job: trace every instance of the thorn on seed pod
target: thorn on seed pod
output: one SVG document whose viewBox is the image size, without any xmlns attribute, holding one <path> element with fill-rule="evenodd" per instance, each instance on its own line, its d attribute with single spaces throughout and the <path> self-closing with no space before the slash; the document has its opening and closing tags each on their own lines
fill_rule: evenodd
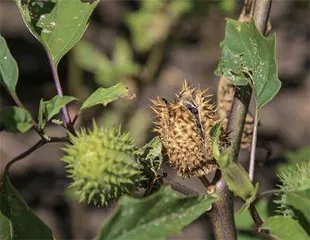
<svg viewBox="0 0 310 240">
<path fill-rule="evenodd" d="M 216 162 L 213 157 L 212 148 L 212 140 L 210 136 L 210 129 L 219 121 L 215 105 L 211 103 L 210 95 L 206 95 L 207 90 L 195 89 L 189 86 L 185 79 L 182 89 L 176 96 L 175 100 L 170 103 L 167 101 L 159 98 L 152 101 L 153 105 L 152 108 L 155 114 L 155 123 L 154 132 L 158 133 L 165 148 L 168 156 L 170 165 L 175 167 L 179 175 L 185 178 L 198 177 L 214 172 L 218 167 Z"/>
</svg>

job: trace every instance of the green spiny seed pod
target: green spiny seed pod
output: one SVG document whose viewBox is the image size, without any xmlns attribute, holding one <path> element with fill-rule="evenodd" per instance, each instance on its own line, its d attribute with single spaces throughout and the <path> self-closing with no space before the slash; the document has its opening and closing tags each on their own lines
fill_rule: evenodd
<svg viewBox="0 0 310 240">
<path fill-rule="evenodd" d="M 278 205 L 278 212 L 282 213 L 285 216 L 294 216 L 295 214 L 294 208 L 292 208 L 290 203 L 286 201 L 289 193 L 293 193 L 305 191 L 309 189 L 310 163 L 309 159 L 302 160 L 302 161 L 295 164 L 290 165 L 283 168 L 278 176 L 282 184 L 279 186 L 282 191 L 278 194 L 277 194 L 279 198 L 275 201 Z"/>
<path fill-rule="evenodd" d="M 117 198 L 134 190 L 142 179 L 140 170 L 140 166 L 135 159 L 135 148 L 128 134 L 122 134 L 120 129 L 114 129 L 98 128 L 95 123 L 92 131 L 83 129 L 76 136 L 70 135 L 70 139 L 72 144 L 68 145 L 63 149 L 67 154 L 61 159 L 67 163 L 66 168 L 69 176 L 74 182 L 69 186 L 74 188 L 79 200 L 82 202 L 94 203 L 96 205 L 106 205 L 109 201 Z"/>
</svg>

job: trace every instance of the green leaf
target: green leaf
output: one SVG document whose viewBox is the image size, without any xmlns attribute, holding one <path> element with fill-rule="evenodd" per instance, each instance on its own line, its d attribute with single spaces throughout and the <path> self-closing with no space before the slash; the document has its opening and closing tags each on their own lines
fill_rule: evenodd
<svg viewBox="0 0 310 240">
<path fill-rule="evenodd" d="M 81 38 L 88 26 L 89 17 L 99 1 L 98 0 L 92 3 L 79 0 L 72 1 L 64 0 L 48 0 L 44 1 L 30 0 L 15 0 L 26 25 L 31 32 L 44 46 L 55 64 L 56 66 L 61 59 Z"/>
<path fill-rule="evenodd" d="M 298 222 L 290 217 L 276 216 L 274 216 L 267 219 L 266 220 L 263 225 L 262 228 L 270 231 L 270 235 L 276 239 L 283 240 L 290 240 L 294 239 L 303 240 L 309 240 L 309 236 L 308 235 L 301 226 Z"/>
<path fill-rule="evenodd" d="M 97 237 L 97 240 L 122 240 L 151 239 L 158 240 L 163 239 L 171 234 L 179 234 L 184 227 L 188 225 L 206 211 L 210 209 L 211 205 L 216 199 L 216 198 L 210 196 L 206 197 L 198 196 L 179 196 L 169 187 L 162 188 L 152 195 L 143 199 L 136 199 L 128 197 L 123 197 L 119 202 L 119 206 L 112 216 L 103 227 Z"/>
<path fill-rule="evenodd" d="M 18 68 L 17 64 L 15 60 L 12 56 L 10 52 L 6 43 L 5 39 L 0 35 L 0 78 L 1 84 L 2 84 L 6 87 L 9 92 L 13 97 L 16 96 L 16 87 L 18 79 Z"/>
<path fill-rule="evenodd" d="M 23 239 L 54 239 L 51 231 L 37 216 L 32 213 L 30 209 L 16 190 L 11 183 L 8 175 L 6 171 L 1 179 L 0 188 L 0 197 L 1 201 L 0 208 L 1 209 L 0 216 L 0 239 L 8 239 L 12 240 Z"/>
<path fill-rule="evenodd" d="M 160 137 L 155 137 L 144 146 L 137 151 L 137 154 L 140 156 L 138 160 L 142 165 L 146 167 L 147 170 L 151 170 L 153 177 L 157 176 L 161 168 L 163 161 L 162 148 L 162 144 L 159 138 Z"/>
<path fill-rule="evenodd" d="M 227 153 L 221 155 L 219 159 L 217 160 L 219 164 L 222 174 L 227 185 L 230 190 L 237 196 L 244 200 L 245 202 L 244 206 L 240 209 L 240 212 L 248 208 L 251 203 L 255 200 L 257 194 L 258 188 L 258 184 L 254 187 L 247 173 L 244 168 L 233 160 L 233 156 Z"/>
<path fill-rule="evenodd" d="M 250 215 L 248 211 L 243 211 L 242 213 L 238 214 L 235 215 L 235 221 L 237 229 L 245 231 L 254 230 L 254 224 L 253 220 Z M 257 204 L 255 205 L 256 209 L 258 212 L 263 221 L 268 217 L 268 203 L 266 200 L 262 200 Z"/>
<path fill-rule="evenodd" d="M 74 98 L 76 97 L 68 96 L 60 96 L 56 95 L 58 96 L 54 96 L 51 100 L 45 101 L 42 99 L 41 98 L 38 116 L 39 126 L 40 129 L 43 129 L 48 121 L 50 121 L 53 117 L 59 113 L 62 107 L 71 102 L 78 99 Z"/>
<path fill-rule="evenodd" d="M 285 195 L 285 202 L 286 204 L 291 206 L 303 213 L 308 222 L 310 223 L 310 188 L 304 190 L 292 192 L 286 192 Z"/>
<path fill-rule="evenodd" d="M 120 78 L 123 76 L 129 76 L 134 74 L 138 72 L 139 68 L 139 66 L 138 65 L 134 63 L 133 52 L 131 47 L 127 41 L 123 38 L 117 38 L 113 54 L 113 64 Z"/>
<path fill-rule="evenodd" d="M 293 159 L 298 163 L 289 164 L 285 167 L 282 167 L 280 173 L 278 175 L 282 183 L 280 187 L 282 191 L 279 195 L 280 198 L 275 201 L 278 205 L 280 212 L 284 213 L 292 209 L 291 207 L 301 212 L 310 224 L 310 183 L 309 179 L 310 173 L 310 160 L 301 160 Z M 291 215 L 296 215 L 295 210 L 294 212 L 290 211 Z"/>
<path fill-rule="evenodd" d="M 256 28 L 253 20 L 248 23 L 228 19 L 226 24 L 225 39 L 220 45 L 222 49 L 222 56 L 218 67 L 214 73 L 219 76 L 224 76 L 230 80 L 234 85 L 251 85 L 255 94 L 258 109 L 273 99 L 278 92 L 281 86 L 281 82 L 278 78 L 277 64 L 275 58 L 275 35 L 273 35 L 269 38 L 265 38 Z"/>
<path fill-rule="evenodd" d="M 80 113 L 86 109 L 96 105 L 101 104 L 105 106 L 109 103 L 124 97 L 128 97 L 128 89 L 123 83 L 119 83 L 109 88 L 99 88 L 85 100 L 80 109 L 79 112 Z"/>
<path fill-rule="evenodd" d="M 213 157 L 217 160 L 219 160 L 221 154 L 220 147 L 221 149 L 220 145 L 221 127 L 221 123 L 217 123 L 211 128 L 210 133 L 210 135 L 213 140 L 212 149 L 213 153 Z"/>
<path fill-rule="evenodd" d="M 290 164 L 299 163 L 297 162 L 306 161 L 310 161 L 310 147 L 308 146 L 301 148 L 295 151 L 289 151 L 284 153 L 285 158 L 287 159 Z"/>
<path fill-rule="evenodd" d="M 22 133 L 26 132 L 33 126 L 32 124 L 31 117 L 30 113 L 26 110 L 15 106 L 11 107 L 6 107 L 1 110 L 0 115 L 0 129 L 6 131 L 14 133 Z"/>
<path fill-rule="evenodd" d="M 141 10 L 129 14 L 126 18 L 126 21 L 131 32 L 133 40 L 133 44 L 135 48 L 138 52 L 145 52 L 149 50 L 156 44 L 160 42 L 165 39 L 169 35 L 169 31 L 172 21 L 171 17 L 163 13 L 156 11 L 157 12 L 146 10 Z"/>
</svg>

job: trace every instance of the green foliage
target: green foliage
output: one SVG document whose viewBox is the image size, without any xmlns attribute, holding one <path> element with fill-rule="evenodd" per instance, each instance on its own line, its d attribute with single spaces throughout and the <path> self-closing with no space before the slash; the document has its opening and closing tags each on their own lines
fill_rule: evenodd
<svg viewBox="0 0 310 240">
<path fill-rule="evenodd" d="M 163 161 L 162 148 L 162 144 L 159 138 L 160 137 L 155 137 L 149 142 L 144 146 L 142 148 L 138 149 L 136 153 L 139 157 L 138 156 L 138 161 L 144 168 L 143 173 L 147 176 L 145 177 L 153 179 L 158 176 L 162 166 Z"/>
<path fill-rule="evenodd" d="M 248 23 L 228 19 L 226 24 L 225 39 L 220 45 L 222 49 L 222 56 L 218 67 L 214 73 L 219 76 L 224 76 L 228 79 L 235 85 L 249 85 L 253 88 L 258 108 L 260 108 L 273 99 L 278 92 L 281 86 L 281 83 L 278 78 L 277 65 L 275 58 L 275 35 L 269 38 L 265 38 L 256 28 L 253 20 Z"/>
<path fill-rule="evenodd" d="M 51 231 L 37 216 L 32 213 L 30 209 L 16 190 L 11 183 L 7 172 L 5 172 L 2 177 L 0 185 L 0 197 L 1 201 L 0 208 L 1 209 L 0 216 L 0 239 L 14 240 L 21 239 L 54 239 Z"/>
<path fill-rule="evenodd" d="M 241 165 L 234 161 L 233 156 L 227 153 L 222 153 L 221 144 L 222 146 L 221 139 L 221 124 L 217 123 L 210 129 L 210 134 L 213 140 L 212 149 L 213 147 L 213 154 L 219 165 L 223 176 L 226 183 L 230 191 L 231 191 L 237 196 L 246 202 L 240 210 L 241 212 L 247 209 L 250 205 L 255 199 L 257 194 L 258 188 L 258 184 L 254 187 L 249 177 L 247 172 L 245 170 Z"/>
<path fill-rule="evenodd" d="M 39 126 L 40 129 L 44 129 L 45 126 L 48 121 L 49 121 L 56 115 L 60 112 L 61 108 L 70 102 L 71 102 L 77 99 L 76 98 L 71 96 L 58 96 L 58 95 L 54 97 L 51 100 L 45 101 L 42 99 L 41 98 L 38 116 Z"/>
<path fill-rule="evenodd" d="M 62 57 L 80 40 L 88 25 L 89 17 L 99 1 L 97 0 L 92 4 L 80 1 L 54 0 L 41 1 L 33 0 L 15 0 L 25 23 L 30 31 L 43 45 L 55 64 L 57 66 Z"/>
<path fill-rule="evenodd" d="M 76 136 L 70 135 L 70 140 L 72 144 L 68 145 L 64 150 L 67 154 L 61 159 L 67 163 L 66 167 L 69 177 L 74 181 L 71 185 L 74 189 L 80 201 L 91 202 L 97 205 L 105 205 L 111 200 L 116 199 L 122 195 L 129 193 L 135 190 L 142 178 L 140 168 L 142 167 L 137 163 L 135 153 L 135 148 L 128 134 L 122 134 L 120 130 L 111 128 L 107 129 L 103 128 L 98 128 L 94 121 L 94 127 L 93 131 L 83 129 Z"/>
<path fill-rule="evenodd" d="M 133 53 L 132 49 L 128 42 L 123 38 L 117 38 L 111 60 L 104 54 L 98 49 L 89 42 L 82 41 L 74 48 L 73 55 L 74 59 L 79 67 L 92 73 L 94 73 L 95 79 L 98 84 L 102 86 L 111 86 L 117 83 L 125 77 L 131 76 L 136 74 L 139 69 L 139 65 L 134 62 Z"/>
<path fill-rule="evenodd" d="M 246 202 L 240 210 L 240 212 L 247 210 L 251 203 L 255 200 L 258 190 L 258 182 L 255 187 L 254 187 L 248 175 L 248 174 L 242 166 L 234 161 L 232 156 L 228 154 L 222 154 L 218 160 L 219 165 L 226 183 L 230 191 L 231 191 L 237 196 Z"/>
<path fill-rule="evenodd" d="M 192 6 L 190 1 L 184 0 L 176 0 L 168 1 L 142 1 L 142 7 L 137 11 L 128 14 L 126 21 L 131 32 L 134 46 L 138 52 L 145 52 L 151 49 L 154 45 L 159 43 L 165 40 L 169 34 L 171 29 L 173 25 L 180 16 L 190 10 Z"/>
<path fill-rule="evenodd" d="M 295 216 L 294 212 L 290 207 L 297 210 L 301 212 L 310 224 L 310 208 L 309 210 L 310 202 L 310 184 L 309 180 L 310 172 L 310 161 L 302 161 L 290 167 L 283 168 L 279 176 L 282 185 L 280 186 L 282 191 L 279 195 L 280 199 L 275 202 L 279 204 L 280 213 L 281 211 L 285 215 L 289 214 Z"/>
<path fill-rule="evenodd" d="M 298 222 L 290 217 L 276 216 L 272 216 L 274 217 L 267 218 L 262 227 L 263 229 L 267 229 L 270 231 L 270 235 L 276 239 L 283 240 L 290 240 L 294 239 L 303 240 L 308 240 L 309 236 L 299 224 Z"/>
<path fill-rule="evenodd" d="M 18 79 L 18 68 L 17 64 L 15 60 L 12 56 L 10 52 L 6 43 L 5 39 L 0 35 L 0 81 L 6 88 L 13 97 L 16 96 L 16 87 Z"/>
<path fill-rule="evenodd" d="M 236 214 L 235 216 L 235 220 L 236 226 L 238 230 L 249 231 L 253 231 L 254 229 L 254 223 L 248 211 L 244 211 L 239 214 Z M 257 204 L 255 205 L 256 209 L 258 212 L 263 221 L 269 216 L 268 211 L 268 201 L 264 200 L 262 200 Z"/>
<path fill-rule="evenodd" d="M 209 196 L 204 197 L 200 196 L 179 196 L 169 187 L 161 188 L 161 189 L 152 195 L 143 199 L 135 199 L 127 197 L 122 198 L 119 202 L 119 206 L 112 216 L 103 227 L 98 235 L 97 240 L 124 239 L 128 240 L 145 239 L 152 239 L 156 240 L 165 239 L 168 235 L 175 234 L 179 234 L 182 229 L 193 221 L 206 211 L 206 209 L 210 209 L 211 205 L 217 198 Z"/>
<path fill-rule="evenodd" d="M 122 83 L 119 83 L 109 88 L 99 88 L 87 98 L 80 108 L 79 113 L 83 112 L 86 109 L 92 107 L 96 105 L 101 104 L 105 106 L 109 103 L 124 97 L 130 97 L 128 92 L 128 88 Z"/>
<path fill-rule="evenodd" d="M 28 131 L 33 125 L 32 124 L 31 117 L 30 113 L 26 110 L 15 106 L 11 107 L 7 107 L 3 108 L 0 112 L 0 129 L 3 130 L 14 133 L 24 133 Z"/>
</svg>

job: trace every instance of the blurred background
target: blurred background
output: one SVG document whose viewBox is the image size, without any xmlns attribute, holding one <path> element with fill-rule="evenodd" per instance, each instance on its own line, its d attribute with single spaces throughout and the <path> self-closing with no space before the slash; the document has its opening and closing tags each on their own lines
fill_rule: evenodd
<svg viewBox="0 0 310 240">
<path fill-rule="evenodd" d="M 101 0 L 91 18 L 89 27 L 82 40 L 59 64 L 59 75 L 66 95 L 72 95 L 84 101 L 97 87 L 109 87 L 120 81 L 125 82 L 136 96 L 133 100 L 119 100 L 105 108 L 99 107 L 89 110 L 79 119 L 77 126 L 90 125 L 92 118 L 96 118 L 98 123 L 107 127 L 121 124 L 123 131 L 129 131 L 138 146 L 142 146 L 154 136 L 151 131 L 152 127 L 152 113 L 149 106 L 156 95 L 171 101 L 185 78 L 193 85 L 209 88 L 211 93 L 216 94 L 218 79 L 213 73 L 217 66 L 220 55 L 219 42 L 224 39 L 225 17 L 238 18 L 243 2 L 234 0 L 199 0 L 141 1 Z M 259 129 L 258 140 L 262 143 L 258 149 L 256 180 L 261 183 L 261 191 L 273 188 L 276 183 L 275 168 L 284 161 L 283 153 L 309 145 L 310 136 L 309 127 L 310 102 L 309 47 L 309 1 L 274 0 L 271 11 L 271 25 L 277 35 L 276 46 L 279 74 L 282 85 L 279 95 L 261 110 L 261 125 Z M 113 208 L 113 204 L 107 208 L 98 208 L 77 203 L 72 195 L 66 190 L 69 183 L 64 170 L 64 164 L 60 161 L 62 144 L 50 144 L 43 147 L 11 168 L 12 182 L 36 214 L 49 225 L 57 239 L 92 239 Z M 21 100 L 31 113 L 36 117 L 40 99 L 51 99 L 56 93 L 50 68 L 43 48 L 28 31 L 14 2 L 1 0 L 0 13 L 1 35 L 5 38 L 13 56 L 17 61 L 20 75 L 17 90 Z M 23 135 L 15 135 L 1 132 L 0 137 L 1 171 L 9 160 L 26 150 L 39 139 L 34 131 Z M 202 216 L 193 224 L 185 229 L 183 236 L 173 236 L 168 239 L 212 239 L 207 217 Z M 49 136 L 65 136 L 65 131 L 58 126 L 51 124 L 47 129 Z M 1 88 L 1 107 L 15 104 L 8 94 Z M 203 192 L 202 184 L 194 180 L 177 180 Z M 240 152 L 240 162 L 247 168 L 248 152 Z M 73 117 L 79 105 L 70 104 L 70 113 Z"/>
</svg>

